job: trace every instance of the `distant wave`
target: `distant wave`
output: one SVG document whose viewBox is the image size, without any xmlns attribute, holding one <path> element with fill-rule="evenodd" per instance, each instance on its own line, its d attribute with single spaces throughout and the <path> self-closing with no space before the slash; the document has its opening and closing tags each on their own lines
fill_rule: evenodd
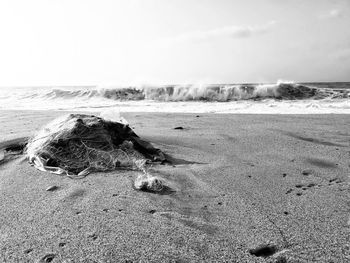
<svg viewBox="0 0 350 263">
<path fill-rule="evenodd" d="M 224 102 L 242 100 L 261 100 L 266 99 L 289 100 L 315 99 L 334 98 L 350 98 L 350 90 L 335 90 L 324 88 L 311 87 L 299 84 L 287 83 L 278 83 L 276 84 L 266 84 L 236 85 L 204 86 L 196 86 L 192 85 L 188 86 L 173 86 L 153 88 L 148 88 L 143 91 L 146 99 L 162 101 L 209 101 Z"/>
<path fill-rule="evenodd" d="M 235 113 L 276 114 L 350 114 L 350 82 L 334 83 L 300 83 L 281 82 L 273 84 L 234 84 L 200 85 L 196 84 L 186 85 L 143 86 L 115 87 L 81 86 L 47 87 L 0 87 L 0 110 L 66 110 L 89 111 L 98 111 L 117 108 L 125 112 L 161 112 L 204 113 Z"/>
<path fill-rule="evenodd" d="M 64 99 L 83 98 L 87 99 L 92 98 L 102 98 L 111 100 L 128 101 L 150 100 L 157 101 L 197 101 L 220 102 L 225 102 L 243 100 L 262 100 L 266 99 L 287 100 L 295 100 L 312 99 L 316 100 L 327 99 L 339 99 L 350 98 L 350 85 L 344 85 L 344 88 L 335 89 L 324 84 L 312 85 L 289 83 L 281 83 L 272 84 L 248 84 L 204 85 L 179 85 L 157 86 L 127 87 L 104 88 L 100 87 L 76 88 L 51 88 L 43 89 L 24 94 L 20 98 Z M 326 87 L 316 87 L 322 85 Z"/>
</svg>

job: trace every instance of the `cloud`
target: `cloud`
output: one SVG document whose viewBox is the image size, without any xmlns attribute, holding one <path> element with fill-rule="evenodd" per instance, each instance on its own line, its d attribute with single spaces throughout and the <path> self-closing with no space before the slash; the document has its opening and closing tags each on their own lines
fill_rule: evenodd
<svg viewBox="0 0 350 263">
<path fill-rule="evenodd" d="M 175 42 L 202 41 L 226 37 L 229 38 L 247 38 L 252 37 L 256 35 L 260 35 L 269 32 L 276 23 L 275 21 L 271 21 L 263 25 L 251 26 L 228 26 L 214 29 L 205 31 L 196 31 L 183 34 L 167 39 L 168 41 Z"/>
<path fill-rule="evenodd" d="M 324 19 L 333 19 L 338 18 L 342 15 L 342 11 L 338 9 L 333 9 L 328 12 L 319 16 L 321 17 L 319 18 Z"/>
</svg>

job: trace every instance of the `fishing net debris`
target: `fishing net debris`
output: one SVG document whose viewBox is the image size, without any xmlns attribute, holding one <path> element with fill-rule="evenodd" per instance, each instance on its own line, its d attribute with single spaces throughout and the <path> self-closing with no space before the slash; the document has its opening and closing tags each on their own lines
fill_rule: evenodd
<svg viewBox="0 0 350 263">
<path fill-rule="evenodd" d="M 135 188 L 159 191 L 163 188 L 161 180 L 149 174 L 148 169 L 149 164 L 153 162 L 163 162 L 166 160 L 162 151 L 153 147 L 150 143 L 139 138 L 127 124 L 108 120 L 93 115 L 77 114 L 70 114 L 56 119 L 42 128 L 27 144 L 26 152 L 30 163 L 40 170 L 58 174 L 64 174 L 72 178 L 81 178 L 94 171 L 110 171 L 118 169 L 132 169 L 142 172 L 135 181 Z"/>
</svg>

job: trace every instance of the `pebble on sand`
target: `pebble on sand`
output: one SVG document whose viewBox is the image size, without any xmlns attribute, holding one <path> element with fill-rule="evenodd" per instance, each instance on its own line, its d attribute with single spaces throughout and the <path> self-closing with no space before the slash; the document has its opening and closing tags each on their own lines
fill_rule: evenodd
<svg viewBox="0 0 350 263">
<path fill-rule="evenodd" d="M 302 173 L 303 175 L 307 176 L 313 173 L 314 172 L 310 169 L 305 169 L 307 170 L 303 170 Z"/>
<path fill-rule="evenodd" d="M 52 262 L 56 255 L 54 254 L 48 254 L 42 257 L 42 258 L 37 261 L 37 263 L 45 263 Z"/>
<path fill-rule="evenodd" d="M 58 189 L 59 187 L 55 185 L 51 186 L 50 186 L 45 190 L 48 191 L 54 191 Z"/>
<path fill-rule="evenodd" d="M 143 190 L 154 192 L 158 192 L 162 191 L 164 186 L 161 180 L 156 177 L 151 176 L 147 174 L 140 174 L 136 179 L 134 183 L 134 185 L 135 189 L 139 190 Z"/>
<path fill-rule="evenodd" d="M 258 257 L 268 257 L 276 253 L 277 251 L 277 247 L 275 245 L 271 245 L 269 244 L 267 245 L 261 245 L 256 248 L 252 249 L 249 250 L 249 253 Z"/>
</svg>

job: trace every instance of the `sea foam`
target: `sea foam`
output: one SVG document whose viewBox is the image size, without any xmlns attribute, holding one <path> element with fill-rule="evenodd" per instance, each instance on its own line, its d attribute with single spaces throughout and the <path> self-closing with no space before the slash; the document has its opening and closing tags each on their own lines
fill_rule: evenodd
<svg viewBox="0 0 350 263">
<path fill-rule="evenodd" d="M 153 85 L 127 86 L 108 86 L 45 87 L 1 88 L 0 93 L 0 109 L 74 110 L 99 111 L 111 108 L 117 108 L 121 111 L 137 112 L 192 112 L 199 113 L 203 112 L 222 113 L 274 113 L 278 114 L 323 113 L 350 113 L 350 83 L 313 83 L 301 84 L 289 82 L 280 82 L 271 84 L 233 84 L 209 85 L 200 84 L 151 86 Z"/>
</svg>

